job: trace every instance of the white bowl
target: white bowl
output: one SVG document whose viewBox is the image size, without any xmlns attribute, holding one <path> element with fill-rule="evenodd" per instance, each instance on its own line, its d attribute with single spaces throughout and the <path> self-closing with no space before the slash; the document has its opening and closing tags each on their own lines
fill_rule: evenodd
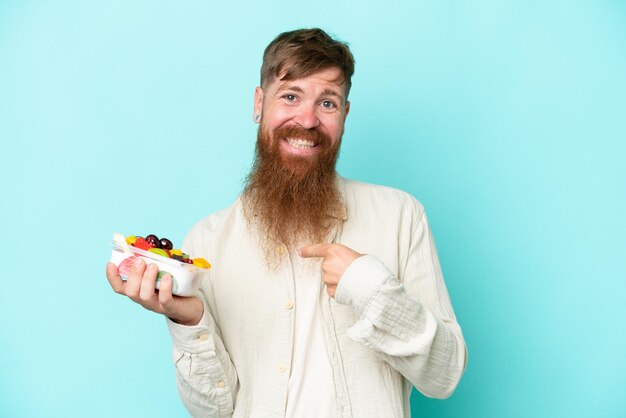
<svg viewBox="0 0 626 418">
<path fill-rule="evenodd" d="M 172 278 L 172 293 L 179 296 L 194 296 L 197 292 L 200 286 L 204 273 L 209 270 L 202 268 L 173 259 L 168 258 L 163 256 L 128 245 L 121 244 L 114 240 L 112 253 L 110 261 L 118 267 L 118 271 L 123 280 L 127 280 L 130 269 L 136 259 L 142 259 L 148 264 L 156 264 L 159 270 L 155 287 L 159 290 L 161 277 L 165 274 L 170 274 Z"/>
</svg>

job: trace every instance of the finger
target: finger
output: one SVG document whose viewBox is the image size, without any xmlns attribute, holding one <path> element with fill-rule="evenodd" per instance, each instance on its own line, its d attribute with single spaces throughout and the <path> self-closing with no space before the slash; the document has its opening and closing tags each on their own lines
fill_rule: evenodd
<svg viewBox="0 0 626 418">
<path fill-rule="evenodd" d="M 167 274 L 162 277 L 158 297 L 164 314 L 174 321 L 182 325 L 193 326 L 197 325 L 203 317 L 204 309 L 202 301 L 197 297 L 178 297 L 173 295 L 172 290 L 173 280 L 171 275 Z"/>
<path fill-rule="evenodd" d="M 125 292 L 127 296 L 134 300 L 138 300 L 139 292 L 141 286 L 141 282 L 146 268 L 146 262 L 140 258 L 135 260 L 130 270 L 127 280 L 125 288 Z"/>
<path fill-rule="evenodd" d="M 329 248 L 333 244 L 323 243 L 315 244 L 305 246 L 301 248 L 299 252 L 300 256 L 304 258 L 317 257 L 327 257 Z"/>
<path fill-rule="evenodd" d="M 155 291 L 156 279 L 158 272 L 158 267 L 152 263 L 147 266 L 141 281 L 139 293 L 139 297 L 142 301 L 147 302 L 155 298 Z"/>
<path fill-rule="evenodd" d="M 114 291 L 119 294 L 124 294 L 125 281 L 121 279 L 118 270 L 117 266 L 113 263 L 109 262 L 106 267 L 106 275 L 109 283 Z"/>
<path fill-rule="evenodd" d="M 161 278 L 158 296 L 159 303 L 163 306 L 163 309 L 167 312 L 171 311 L 174 300 L 172 292 L 172 278 L 170 274 L 166 274 Z"/>
<path fill-rule="evenodd" d="M 172 292 L 173 286 L 173 279 L 170 274 L 166 274 L 162 277 L 158 295 L 159 304 L 162 308 L 164 314 L 179 323 L 185 319 L 180 316 L 185 316 L 188 309 L 185 309 L 185 302 L 188 302 L 192 298 L 185 298 L 175 297 Z"/>
</svg>

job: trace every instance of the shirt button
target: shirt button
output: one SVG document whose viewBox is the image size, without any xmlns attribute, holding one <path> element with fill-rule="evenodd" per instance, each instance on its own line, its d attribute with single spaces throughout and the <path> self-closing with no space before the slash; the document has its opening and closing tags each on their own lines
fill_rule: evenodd
<svg viewBox="0 0 626 418">
<path fill-rule="evenodd" d="M 284 373 L 286 371 L 286 367 L 283 365 L 279 365 L 277 369 L 278 372 L 280 373 Z"/>
<path fill-rule="evenodd" d="M 285 304 L 285 309 L 290 310 L 292 309 L 294 305 L 293 306 L 293 302 L 289 301 L 288 300 Z"/>
<path fill-rule="evenodd" d="M 208 334 L 204 333 L 205 334 L 201 334 L 198 336 L 198 340 L 201 341 L 207 341 L 209 338 Z"/>
<path fill-rule="evenodd" d="M 224 388 L 225 387 L 225 383 L 222 381 L 220 381 L 217 386 L 220 388 Z"/>
</svg>

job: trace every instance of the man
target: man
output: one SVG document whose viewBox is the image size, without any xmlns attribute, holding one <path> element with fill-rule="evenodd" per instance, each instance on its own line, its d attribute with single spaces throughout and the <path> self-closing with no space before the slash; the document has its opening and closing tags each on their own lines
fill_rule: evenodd
<svg viewBox="0 0 626 418">
<path fill-rule="evenodd" d="M 466 347 L 448 296 L 423 208 L 414 198 L 401 191 L 347 180 L 336 175 L 335 166 L 349 106 L 348 96 L 355 65 L 349 48 L 317 28 L 282 33 L 266 48 L 261 71 L 261 86 L 255 90 L 253 119 L 259 126 L 255 162 L 242 195 L 231 207 L 201 220 L 189 233 L 182 247 L 190 254 L 210 260 L 214 266 L 206 276 L 197 297 L 183 298 L 172 296 L 170 276 L 163 277 L 159 291 L 155 292 L 156 266 L 138 262 L 125 283 L 121 280 L 114 265 L 107 265 L 107 276 L 114 290 L 151 310 L 165 315 L 172 338 L 177 382 L 181 398 L 193 417 L 409 417 L 409 398 L 413 385 L 427 396 L 444 398 L 451 394 L 465 369 Z"/>
</svg>

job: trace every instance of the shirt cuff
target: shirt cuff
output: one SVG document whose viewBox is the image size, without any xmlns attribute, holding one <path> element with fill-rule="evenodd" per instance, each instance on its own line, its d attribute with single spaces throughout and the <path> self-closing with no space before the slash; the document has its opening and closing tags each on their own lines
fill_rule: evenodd
<svg viewBox="0 0 626 418">
<path fill-rule="evenodd" d="M 382 284 L 393 274 L 382 262 L 372 255 L 363 255 L 352 262 L 345 271 L 339 281 L 336 291 L 335 300 L 339 303 L 353 306 L 355 310 L 360 316 L 363 312 Z"/>
<path fill-rule="evenodd" d="M 174 345 L 183 351 L 192 354 L 196 354 L 214 349 L 214 342 L 212 336 L 213 330 L 211 324 L 211 317 L 205 302 L 203 300 L 204 310 L 203 315 L 199 323 L 193 326 L 188 326 L 179 324 L 166 317 L 166 322 Z"/>
</svg>

